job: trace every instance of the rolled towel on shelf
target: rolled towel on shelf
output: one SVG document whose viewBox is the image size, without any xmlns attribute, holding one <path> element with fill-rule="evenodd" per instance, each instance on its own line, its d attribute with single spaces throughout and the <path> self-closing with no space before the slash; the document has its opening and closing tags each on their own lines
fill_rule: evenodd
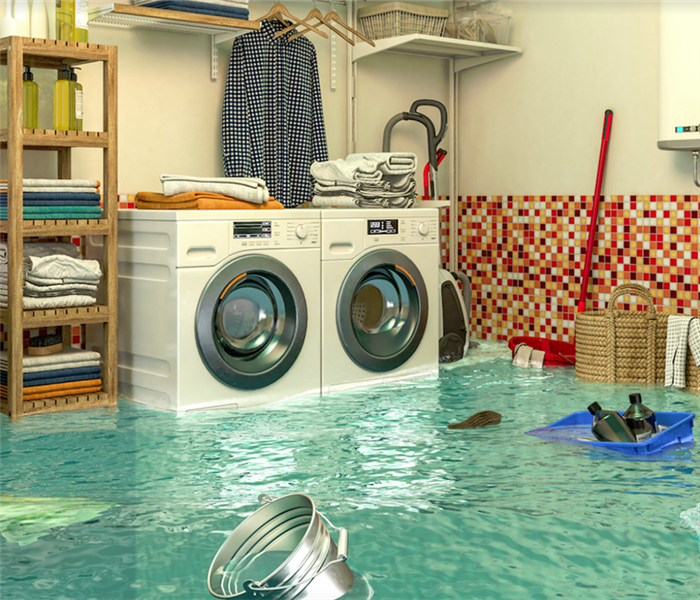
<svg viewBox="0 0 700 600">
<path fill-rule="evenodd" d="M 200 1 L 180 0 L 154 0 L 140 6 L 182 12 L 188 12 L 196 14 L 202 14 L 237 19 L 247 20 L 249 17 L 249 12 L 248 8 L 243 8 L 228 4 L 212 4 Z"/>
</svg>

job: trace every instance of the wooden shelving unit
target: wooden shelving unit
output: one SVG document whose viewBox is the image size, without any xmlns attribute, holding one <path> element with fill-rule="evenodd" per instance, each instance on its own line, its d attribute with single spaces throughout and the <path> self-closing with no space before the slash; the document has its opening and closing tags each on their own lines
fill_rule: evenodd
<svg viewBox="0 0 700 600">
<path fill-rule="evenodd" d="M 117 124 L 117 48 L 112 46 L 27 38 L 14 36 L 0 39 L 0 64 L 7 64 L 7 129 L 0 131 L 0 147 L 7 149 L 8 171 L 8 220 L 0 222 L 0 232 L 7 234 L 8 254 L 8 308 L 0 310 L 0 320 L 8 333 L 8 398 L 0 403 L 0 412 L 14 418 L 26 415 L 111 406 L 117 405 Z M 105 304 L 82 307 L 24 311 L 23 306 L 22 247 L 24 238 L 41 237 L 66 238 L 87 235 L 104 235 L 103 280 Z M 64 344 L 69 345 L 71 325 L 103 326 L 104 347 L 102 354 L 102 391 L 98 393 L 23 402 L 23 330 L 50 327 L 64 327 Z M 72 65 L 96 62 L 103 62 L 103 132 L 76 132 L 23 129 L 23 99 L 22 76 L 23 66 L 58 70 L 64 61 Z M 25 149 L 52 151 L 57 153 L 58 178 L 71 179 L 71 148 L 95 148 L 103 151 L 102 193 L 103 197 L 103 218 L 86 220 L 23 220 L 22 208 L 23 154 Z"/>
</svg>

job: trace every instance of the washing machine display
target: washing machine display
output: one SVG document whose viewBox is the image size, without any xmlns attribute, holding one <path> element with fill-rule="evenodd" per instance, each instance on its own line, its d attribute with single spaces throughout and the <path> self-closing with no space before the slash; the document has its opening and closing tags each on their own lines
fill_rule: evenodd
<svg viewBox="0 0 700 600">
<path fill-rule="evenodd" d="M 428 309 L 428 297 L 423 277 L 413 262 L 401 253 L 387 249 L 371 252 L 352 266 L 340 289 L 337 305 L 337 327 L 343 347 L 350 358 L 358 365 L 373 371 L 390 371 L 403 364 L 415 351 L 422 340 L 426 325 Z"/>
<path fill-rule="evenodd" d="M 197 308 L 195 322 L 197 343 L 201 358 L 211 373 L 221 382 L 234 388 L 245 389 L 258 389 L 269 385 L 284 375 L 296 361 L 304 341 L 307 327 L 307 306 L 302 288 L 293 273 L 277 259 L 260 255 L 250 255 L 232 261 L 215 274 L 204 289 Z"/>
</svg>

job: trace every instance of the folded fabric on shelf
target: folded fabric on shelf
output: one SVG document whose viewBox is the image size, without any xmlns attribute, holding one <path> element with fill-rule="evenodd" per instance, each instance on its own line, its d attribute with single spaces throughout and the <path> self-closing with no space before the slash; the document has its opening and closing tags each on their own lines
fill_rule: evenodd
<svg viewBox="0 0 700 600">
<path fill-rule="evenodd" d="M 203 2 L 196 2 L 188 0 L 155 0 L 141 6 L 147 6 L 151 8 L 156 8 L 175 11 L 186 12 L 231 18 L 247 20 L 249 16 L 249 10 L 246 8 L 240 8 L 232 5 L 210 4 Z"/>
<path fill-rule="evenodd" d="M 47 201 L 58 200 L 64 201 L 71 200 L 90 200 L 99 202 L 101 198 L 100 194 L 91 192 L 39 192 L 23 191 L 23 201 L 32 200 L 49 200 Z M 7 193 L 3 192 L 0 192 L 0 200 L 7 202 Z"/>
<path fill-rule="evenodd" d="M 195 200 L 170 202 L 172 198 L 176 198 L 179 196 L 167 196 L 160 194 L 145 192 L 141 192 L 135 196 L 135 205 L 137 209 L 164 210 L 257 210 L 284 209 L 283 205 L 272 198 L 262 203 L 253 203 L 233 198 L 212 194 L 207 195 L 200 193 Z M 190 194 L 179 194 L 186 197 Z"/>
<path fill-rule="evenodd" d="M 160 178 L 163 186 L 163 195 L 172 196 L 188 192 L 206 192 L 213 193 L 250 202 L 261 203 L 269 200 L 269 192 L 266 184 L 262 179 L 249 177 L 225 177 L 203 178 L 187 176 L 163 174 Z"/>
<path fill-rule="evenodd" d="M 65 383 L 83 381 L 99 378 L 102 370 L 98 367 L 89 369 L 76 369 L 54 370 L 51 375 L 45 375 L 42 373 L 25 373 L 23 376 L 23 387 L 29 386 L 48 385 L 59 383 Z M 6 385 L 7 383 L 7 371 L 0 371 L 0 383 Z M 75 371 L 68 374 L 67 371 Z"/>
<path fill-rule="evenodd" d="M 41 373 L 49 371 L 57 371 L 55 372 L 66 371 L 72 369 L 81 369 L 101 366 L 99 360 L 84 360 L 82 361 L 76 361 L 67 363 L 51 364 L 47 364 L 35 366 L 23 367 L 23 373 L 27 374 L 30 373 Z M 0 363 L 0 368 L 4 368 L 6 371 L 6 365 L 4 366 Z"/>
<path fill-rule="evenodd" d="M 101 379 L 96 380 L 89 380 L 89 382 L 75 382 L 67 384 L 56 384 L 52 386 L 41 386 L 47 388 L 43 391 L 29 393 L 24 391 L 29 388 L 23 388 L 23 400 L 27 401 L 44 399 L 58 397 L 74 396 L 100 392 L 102 388 Z M 0 385 L 0 398 L 7 399 L 7 385 Z M 57 387 L 65 385 L 73 387 Z"/>
<path fill-rule="evenodd" d="M 101 267 L 98 261 L 90 259 L 77 259 L 73 257 L 59 254 L 53 254 L 46 256 L 25 256 L 23 261 L 25 280 L 29 278 L 34 283 L 40 285 L 42 279 L 50 279 L 52 284 L 79 282 L 85 282 L 94 283 L 98 282 L 102 275 Z M 7 278 L 7 264 L 0 264 L 0 278 Z"/>
<path fill-rule="evenodd" d="M 314 195 L 312 201 L 313 206 L 320 207 L 334 207 L 355 208 L 358 206 L 356 196 L 350 196 L 337 195 L 333 196 L 324 196 Z"/>
<path fill-rule="evenodd" d="M 85 193 L 98 194 L 100 193 L 100 189 L 96 187 L 57 187 L 59 186 L 52 187 L 46 186 L 48 187 L 23 187 L 23 195 L 26 193 L 50 193 L 54 194 L 73 193 Z M 6 195 L 7 188 L 0 187 L 0 194 Z"/>
<path fill-rule="evenodd" d="M 101 211 L 95 211 L 94 213 L 90 213 L 67 211 L 62 212 L 38 213 L 23 213 L 23 220 L 35 221 L 68 220 L 92 220 L 101 219 Z M 7 209 L 0 209 L 0 220 L 7 220 Z"/>
<path fill-rule="evenodd" d="M 23 188 L 38 187 L 65 187 L 96 188 L 100 188 L 100 180 L 66 179 L 36 179 L 28 178 L 23 180 Z"/>
<path fill-rule="evenodd" d="M 22 360 L 24 369 L 28 369 L 47 365 L 61 365 L 89 361 L 100 361 L 100 355 L 98 352 L 69 347 L 64 347 L 61 352 L 49 355 L 37 356 L 24 355 Z M 0 351 L 0 367 L 6 370 L 8 357 L 7 351 Z M 59 368 L 56 366 L 52 368 Z"/>
<path fill-rule="evenodd" d="M 81 307 L 90 306 L 96 303 L 96 299 L 94 296 L 78 295 L 65 295 L 67 296 L 45 297 L 38 298 L 23 296 L 23 310 L 41 310 L 55 308 Z M 7 308 L 8 297 L 0 294 L 0 307 Z"/>
<path fill-rule="evenodd" d="M 233 6 L 241 8 L 247 8 L 249 4 L 248 0 L 196 0 L 206 4 L 210 4 L 226 6 Z M 133 5 L 148 5 L 161 0 L 133 0 Z"/>
<path fill-rule="evenodd" d="M 95 298 L 97 297 L 97 286 L 95 285 L 90 289 L 80 288 L 76 288 L 72 286 L 67 286 L 60 290 L 52 290 L 50 286 L 34 286 L 41 287 L 41 291 L 31 290 L 27 289 L 27 284 L 25 281 L 25 286 L 23 290 L 23 296 L 33 298 L 45 298 L 72 295 L 78 295 L 89 296 Z M 0 279 L 0 297 L 7 299 L 8 293 L 8 287 L 6 282 Z"/>
<path fill-rule="evenodd" d="M 23 200 L 23 208 L 32 207 L 54 207 L 60 210 L 68 210 L 72 207 L 89 207 L 101 210 L 99 200 Z M 8 204 L 6 199 L 0 198 L 0 208 L 8 209 Z"/>
<path fill-rule="evenodd" d="M 73 242 L 23 242 L 23 254 L 25 261 L 30 257 L 46 257 L 54 255 L 63 255 L 77 259 L 82 259 L 82 255 L 78 247 Z M 7 261 L 7 242 L 0 240 L 0 264 L 5 264 Z"/>
<path fill-rule="evenodd" d="M 338 159 L 330 161 L 316 162 L 312 163 L 310 171 L 315 180 L 330 183 L 352 183 L 358 180 L 373 181 L 381 180 L 384 175 L 415 175 L 417 163 L 416 154 L 410 153 L 386 152 L 388 153 L 365 153 L 348 155 L 345 159 Z"/>
</svg>

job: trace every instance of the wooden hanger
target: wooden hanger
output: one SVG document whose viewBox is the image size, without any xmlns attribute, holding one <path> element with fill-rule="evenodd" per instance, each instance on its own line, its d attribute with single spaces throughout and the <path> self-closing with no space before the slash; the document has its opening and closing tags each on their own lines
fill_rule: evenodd
<svg viewBox="0 0 700 600">
<path fill-rule="evenodd" d="M 286 26 L 289 24 L 282 18 L 285 16 L 293 23 L 292 29 L 303 22 L 290 14 L 284 5 L 280 3 L 276 3 L 266 15 L 254 20 L 257 22 L 268 19 L 274 19 Z M 328 38 L 327 34 L 321 31 L 314 25 L 304 23 L 305 27 L 308 27 L 307 31 L 312 30 L 325 38 Z"/>
<path fill-rule="evenodd" d="M 354 46 L 354 42 L 353 40 L 331 25 L 324 16 L 317 8 L 313 8 L 309 13 L 306 18 L 299 23 L 309 27 L 310 27 L 308 21 L 315 18 L 322 24 L 326 26 L 341 37 Z M 309 31 L 309 29 L 304 29 L 290 37 L 289 41 L 293 40 Z M 294 26 L 290 26 L 276 34 L 275 37 L 282 35 L 294 28 Z"/>
<path fill-rule="evenodd" d="M 374 42 L 363 35 L 343 22 L 341 18 L 336 11 L 332 10 L 325 15 L 326 21 L 333 21 L 339 24 L 352 34 L 353 34 L 362 40 L 368 43 L 372 46 L 376 47 L 376 44 Z"/>
</svg>

